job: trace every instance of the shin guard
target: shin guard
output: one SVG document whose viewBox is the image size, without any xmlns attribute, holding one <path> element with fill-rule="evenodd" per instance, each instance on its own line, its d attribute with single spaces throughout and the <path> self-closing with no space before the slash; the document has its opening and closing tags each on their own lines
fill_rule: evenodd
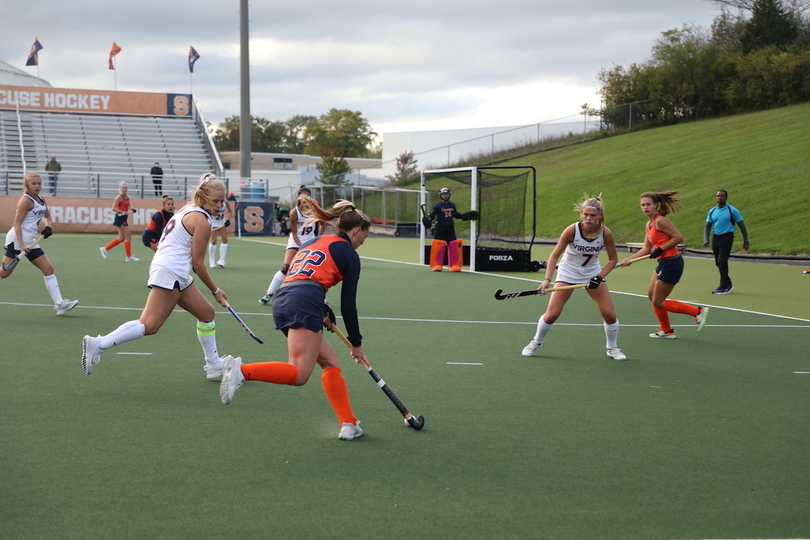
<svg viewBox="0 0 810 540">
<path fill-rule="evenodd" d="M 432 270 L 437 271 L 441 271 L 444 264 L 444 260 L 447 247 L 447 241 L 439 240 L 434 239 L 430 251 L 430 265 Z"/>
<path fill-rule="evenodd" d="M 456 272 L 460 271 L 463 263 L 463 255 L 462 242 L 461 238 L 453 241 L 448 244 L 448 265 L 451 271 Z"/>
</svg>

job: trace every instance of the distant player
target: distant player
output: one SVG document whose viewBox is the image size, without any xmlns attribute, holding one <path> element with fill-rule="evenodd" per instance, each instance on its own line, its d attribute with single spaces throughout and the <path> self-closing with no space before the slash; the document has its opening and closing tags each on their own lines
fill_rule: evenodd
<svg viewBox="0 0 810 540">
<path fill-rule="evenodd" d="M 217 215 L 212 216 L 212 229 L 210 238 L 209 253 L 209 267 L 214 268 L 218 265 L 224 268 L 226 264 L 226 258 L 228 247 L 228 229 L 234 216 L 234 210 L 233 205 L 236 199 L 233 193 L 229 193 L 221 210 Z M 216 252 L 217 237 L 221 238 L 219 260 L 215 262 Z"/>
<path fill-rule="evenodd" d="M 112 208 L 116 212 L 113 224 L 118 229 L 119 233 L 118 237 L 105 246 L 100 248 L 101 255 L 105 260 L 109 251 L 121 243 L 124 244 L 126 256 L 125 262 L 137 262 L 140 260 L 132 255 L 131 240 L 131 236 L 128 221 L 129 214 L 136 212 L 131 207 L 130 199 L 128 195 L 128 187 L 127 183 L 122 181 L 119 185 L 119 193 L 113 201 Z"/>
<path fill-rule="evenodd" d="M 163 195 L 162 209 L 153 215 L 142 234 L 142 243 L 153 251 L 157 251 L 158 243 L 165 227 L 168 222 L 174 215 L 174 207 L 175 201 L 170 195 Z"/>
<path fill-rule="evenodd" d="M 454 226 L 454 219 L 470 220 L 478 218 L 478 212 L 470 211 L 462 214 L 457 211 L 455 203 L 450 200 L 451 192 L 449 188 L 443 187 L 440 191 L 440 201 L 435 204 L 430 214 L 423 218 L 423 224 L 427 230 L 432 226 L 432 222 L 435 218 L 434 238 L 430 252 L 430 266 L 433 271 L 442 271 L 446 254 L 450 272 L 460 272 L 463 261 L 462 241 L 457 239 Z"/>
</svg>

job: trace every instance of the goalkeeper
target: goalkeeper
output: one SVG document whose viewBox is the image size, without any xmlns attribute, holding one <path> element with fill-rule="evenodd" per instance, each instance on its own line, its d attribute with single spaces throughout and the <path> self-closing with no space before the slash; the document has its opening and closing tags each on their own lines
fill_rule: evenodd
<svg viewBox="0 0 810 540">
<path fill-rule="evenodd" d="M 474 220 L 478 218 L 478 212 L 474 210 L 463 213 L 457 211 L 455 203 L 450 201 L 451 190 L 444 186 L 440 191 L 440 201 L 435 204 L 430 214 L 423 218 L 423 224 L 427 230 L 431 228 L 433 219 L 437 219 L 434 231 L 434 238 L 430 252 L 430 266 L 433 271 L 442 271 L 446 253 L 449 269 L 453 272 L 459 272 L 463 263 L 462 248 L 462 241 L 456 238 L 453 219 Z"/>
</svg>

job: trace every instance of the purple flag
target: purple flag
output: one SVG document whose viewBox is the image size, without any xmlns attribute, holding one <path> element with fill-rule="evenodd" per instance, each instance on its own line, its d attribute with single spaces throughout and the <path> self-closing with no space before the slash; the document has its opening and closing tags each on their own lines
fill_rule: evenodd
<svg viewBox="0 0 810 540">
<path fill-rule="evenodd" d="M 188 57 L 188 65 L 190 73 L 193 73 L 194 64 L 200 57 L 199 53 L 195 50 L 193 46 L 190 46 Z"/>
<path fill-rule="evenodd" d="M 30 51 L 27 59 L 26 66 L 38 66 L 38 53 L 43 47 L 38 40 L 38 38 L 35 38 L 35 41 Z"/>
</svg>

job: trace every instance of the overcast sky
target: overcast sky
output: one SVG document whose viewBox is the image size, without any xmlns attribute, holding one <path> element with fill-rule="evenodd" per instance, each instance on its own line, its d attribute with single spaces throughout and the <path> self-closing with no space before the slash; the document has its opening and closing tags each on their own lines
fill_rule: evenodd
<svg viewBox="0 0 810 540">
<path fill-rule="evenodd" d="M 319 116 L 332 108 L 359 110 L 379 135 L 389 132 L 523 125 L 576 116 L 582 104 L 600 105 L 595 80 L 600 69 L 645 61 L 661 32 L 693 23 L 709 29 L 720 8 L 710 0 L 413 0 L 406 2 L 341 0 L 299 0 L 295 2 L 255 2 L 250 5 L 251 87 L 251 114 L 282 121 L 299 114 Z M 192 91 L 207 121 L 215 124 L 239 112 L 239 0 L 196 0 L 113 2 L 98 0 L 0 0 L 0 59 L 63 88 L 180 93 Z M 39 68 L 24 65 L 34 38 L 40 39 Z M 116 72 L 108 69 L 108 55 L 114 41 L 123 49 L 116 59 Z M 190 76 L 186 58 L 191 44 L 201 56 Z"/>
</svg>

